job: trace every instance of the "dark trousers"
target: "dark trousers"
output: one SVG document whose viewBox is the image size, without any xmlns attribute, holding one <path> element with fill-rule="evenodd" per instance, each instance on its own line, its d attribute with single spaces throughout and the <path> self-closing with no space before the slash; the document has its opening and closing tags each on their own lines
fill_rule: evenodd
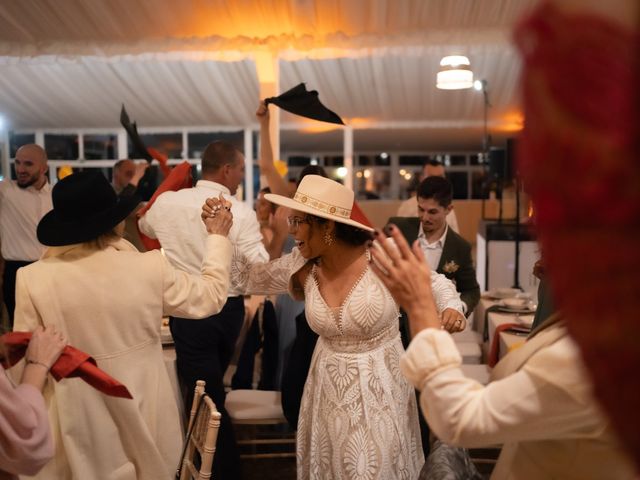
<svg viewBox="0 0 640 480">
<path fill-rule="evenodd" d="M 256 356 L 261 358 L 257 390 L 276 390 L 276 374 L 278 358 L 278 330 L 274 304 L 269 300 L 265 300 L 255 314 L 241 349 L 237 364 L 237 368 L 232 380 L 231 386 L 233 390 L 240 389 L 253 389 L 253 385 Z"/>
<path fill-rule="evenodd" d="M 196 380 L 202 380 L 206 382 L 205 390 L 214 402 L 222 417 L 217 442 L 213 466 L 213 477 L 222 480 L 234 480 L 240 478 L 240 460 L 232 424 L 225 408 L 225 392 L 223 378 L 234 351 L 235 345 L 244 320 L 244 301 L 242 297 L 230 297 L 219 314 L 200 320 L 194 320 L 171 317 L 170 328 L 175 344 L 178 377 L 183 395 L 187 420 L 190 411 Z"/>
<path fill-rule="evenodd" d="M 3 284 L 2 289 L 4 302 L 7 309 L 9 321 L 9 331 L 13 329 L 14 320 L 15 302 L 16 275 L 19 268 L 26 266 L 32 263 L 31 261 L 25 261 L 5 260 L 5 263 L 3 275 Z"/>
<path fill-rule="evenodd" d="M 283 375 L 281 389 L 281 400 L 284 414 L 290 426 L 293 430 L 297 430 L 299 414 L 304 387 L 307 379 L 314 350 L 319 336 L 309 327 L 304 311 L 295 318 L 296 326 L 296 336 L 283 370 Z"/>
</svg>

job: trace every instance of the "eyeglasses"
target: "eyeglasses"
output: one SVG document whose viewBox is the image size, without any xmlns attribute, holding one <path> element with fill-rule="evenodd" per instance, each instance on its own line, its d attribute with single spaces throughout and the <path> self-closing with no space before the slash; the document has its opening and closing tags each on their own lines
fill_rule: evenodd
<svg viewBox="0 0 640 480">
<path fill-rule="evenodd" d="M 292 217 L 288 217 L 287 219 L 287 223 L 289 228 L 298 229 L 301 223 L 305 223 L 309 224 L 310 223 L 308 219 L 300 217 L 294 216 Z"/>
</svg>

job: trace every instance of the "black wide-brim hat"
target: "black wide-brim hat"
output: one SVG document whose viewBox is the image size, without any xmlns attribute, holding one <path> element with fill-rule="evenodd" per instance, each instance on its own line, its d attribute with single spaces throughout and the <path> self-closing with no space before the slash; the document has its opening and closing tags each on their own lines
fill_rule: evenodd
<svg viewBox="0 0 640 480">
<path fill-rule="evenodd" d="M 90 241 L 111 230 L 128 216 L 140 202 L 140 198 L 136 195 L 119 198 L 105 177 L 99 171 L 84 171 L 67 176 L 56 184 L 52 190 L 53 210 L 49 211 L 40 221 L 37 227 L 37 237 L 40 243 L 47 246 L 61 246 Z"/>
</svg>

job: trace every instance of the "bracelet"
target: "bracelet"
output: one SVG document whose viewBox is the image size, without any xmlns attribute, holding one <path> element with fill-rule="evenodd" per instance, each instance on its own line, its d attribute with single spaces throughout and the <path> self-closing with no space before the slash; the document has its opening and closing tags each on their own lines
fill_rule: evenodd
<svg viewBox="0 0 640 480">
<path fill-rule="evenodd" d="M 45 367 L 48 371 L 50 368 L 50 367 L 44 363 L 42 362 L 30 359 L 28 359 L 27 358 L 26 363 L 29 364 L 39 365 Z"/>
</svg>

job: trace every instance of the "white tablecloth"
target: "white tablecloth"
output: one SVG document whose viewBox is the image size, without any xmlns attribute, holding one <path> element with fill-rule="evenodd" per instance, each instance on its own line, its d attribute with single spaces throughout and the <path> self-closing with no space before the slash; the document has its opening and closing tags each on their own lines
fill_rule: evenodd
<svg viewBox="0 0 640 480">
<path fill-rule="evenodd" d="M 530 327 L 533 321 L 534 313 L 517 313 L 498 311 L 493 311 L 488 314 L 487 321 L 488 339 L 484 346 L 485 353 L 489 352 L 493 341 L 496 329 L 500 325 L 510 323 L 517 323 L 526 327 Z M 474 328 L 482 335 L 484 334 L 485 322 L 485 317 L 487 309 L 499 303 L 499 300 L 482 297 L 474 312 Z M 512 348 L 526 340 L 526 336 L 507 332 L 500 332 L 499 337 L 500 344 L 499 357 L 500 359 Z"/>
</svg>

